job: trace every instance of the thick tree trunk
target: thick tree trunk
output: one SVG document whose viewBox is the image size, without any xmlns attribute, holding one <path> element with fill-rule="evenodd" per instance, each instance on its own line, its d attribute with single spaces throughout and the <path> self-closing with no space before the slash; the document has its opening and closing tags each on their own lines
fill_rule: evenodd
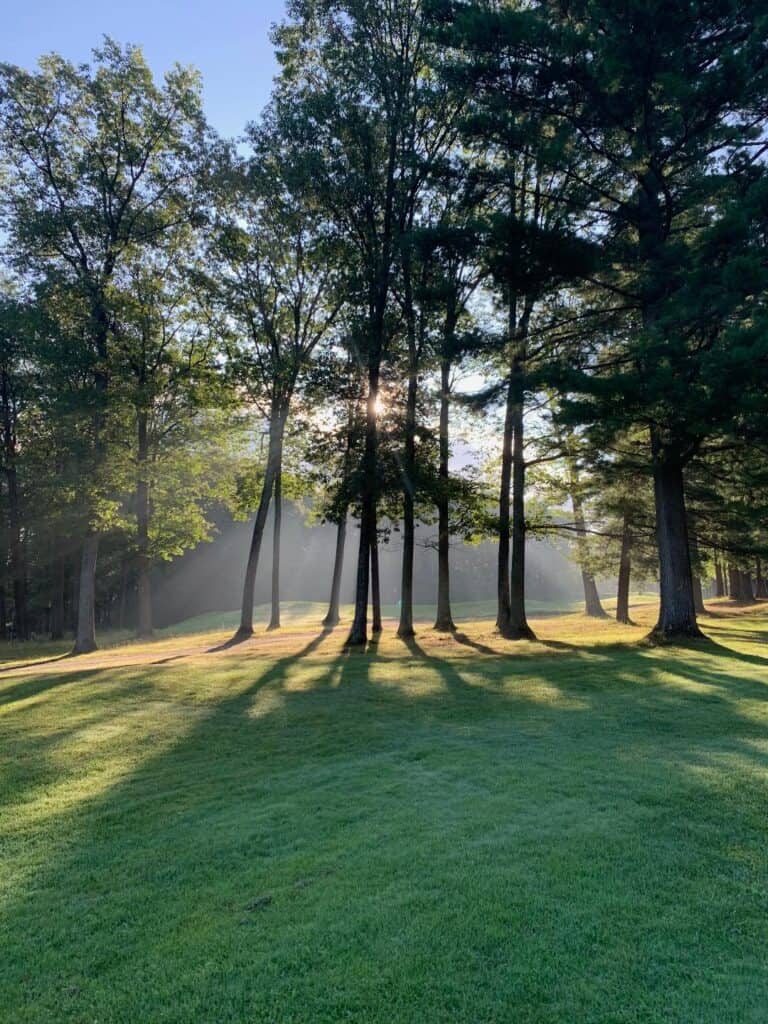
<svg viewBox="0 0 768 1024">
<path fill-rule="evenodd" d="M 452 616 L 450 593 L 450 529 L 449 480 L 449 430 L 450 384 L 451 361 L 444 355 L 441 360 L 441 390 L 439 420 L 439 489 L 437 501 L 438 521 L 438 569 L 437 614 L 434 628 L 439 631 L 450 632 L 456 629 Z"/>
<path fill-rule="evenodd" d="M 748 571 L 740 571 L 741 589 L 741 600 L 745 603 L 755 603 L 755 598 L 752 580 L 752 574 Z"/>
<path fill-rule="evenodd" d="M 652 453 L 654 465 L 654 490 L 656 513 L 656 532 L 659 557 L 660 601 L 659 619 L 651 634 L 658 639 L 669 640 L 702 636 L 697 623 L 689 549 L 682 466 L 663 448 L 654 432 L 652 436 Z"/>
<path fill-rule="evenodd" d="M 142 639 L 150 639 L 153 634 L 153 623 L 151 585 L 151 561 L 149 536 L 150 514 L 149 448 L 148 437 L 148 416 L 146 410 L 140 410 L 138 416 L 138 471 L 136 495 L 137 547 L 137 636 Z"/>
<path fill-rule="evenodd" d="M 282 507 L 282 468 L 278 466 L 274 483 L 273 508 L 273 542 L 271 592 L 271 616 L 267 629 L 272 630 L 279 629 L 281 624 L 280 615 L 280 558 Z"/>
<path fill-rule="evenodd" d="M 527 622 L 525 606 L 525 554 L 526 542 L 525 497 L 524 404 L 524 354 L 521 350 L 513 359 L 512 378 L 514 400 L 512 415 L 513 440 L 512 463 L 512 505 L 511 528 L 512 541 L 510 579 L 510 605 L 509 622 L 505 636 L 512 639 L 534 639 L 534 633 Z"/>
<path fill-rule="evenodd" d="M 763 576 L 761 559 L 757 557 L 755 565 L 755 598 L 763 599 L 768 596 L 768 588 L 765 577 Z"/>
<path fill-rule="evenodd" d="M 365 442 L 362 463 L 361 486 L 361 515 L 355 591 L 355 603 L 353 621 L 347 642 L 347 646 L 364 646 L 367 642 L 368 597 L 373 546 L 376 529 L 376 475 L 377 453 L 377 404 L 379 388 L 379 364 L 374 361 L 369 367 L 366 413 Z"/>
<path fill-rule="evenodd" d="M 632 538 L 627 514 L 625 514 L 623 522 L 618 579 L 616 614 L 616 621 L 625 624 L 631 624 L 629 612 L 629 599 L 631 572 L 631 560 Z"/>
<path fill-rule="evenodd" d="M 262 541 L 275 479 L 280 466 L 283 436 L 287 414 L 287 406 L 279 405 L 272 409 L 269 428 L 269 446 L 264 478 L 247 561 L 243 589 L 240 625 L 233 639 L 237 641 L 245 639 L 253 634 L 253 616 L 255 583 Z"/>
<path fill-rule="evenodd" d="M 371 545 L 371 592 L 372 614 L 372 633 L 376 634 L 381 633 L 383 628 L 382 621 L 380 580 L 379 561 L 379 548 L 376 524 L 374 522 L 374 530 L 373 539 Z"/>
<path fill-rule="evenodd" d="M 95 632 L 96 604 L 96 570 L 100 537 L 97 532 L 90 530 L 86 535 L 83 544 L 79 577 L 77 625 L 73 654 L 77 655 L 91 652 L 97 648 Z"/>
<path fill-rule="evenodd" d="M 336 542 L 333 569 L 331 588 L 328 611 L 322 623 L 325 628 L 334 628 L 339 622 L 340 592 L 344 558 L 347 522 L 347 509 L 345 508 L 337 526 Z"/>
</svg>

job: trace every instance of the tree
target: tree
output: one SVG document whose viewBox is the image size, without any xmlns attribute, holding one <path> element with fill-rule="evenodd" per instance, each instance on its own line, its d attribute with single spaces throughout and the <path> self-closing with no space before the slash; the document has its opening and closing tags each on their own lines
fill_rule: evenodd
<svg viewBox="0 0 768 1024">
<path fill-rule="evenodd" d="M 50 277 L 59 289 L 69 293 L 69 313 L 78 319 L 83 362 L 89 376 L 82 392 L 90 409 L 93 452 L 91 483 L 80 574 L 78 625 L 74 653 L 95 649 L 96 567 L 100 534 L 105 525 L 98 509 L 108 494 L 98 475 L 108 460 L 107 442 L 114 333 L 113 281 L 124 260 L 152 250 L 166 231 L 191 216 L 195 163 L 201 151 L 204 133 L 197 74 L 176 66 L 158 87 L 139 49 L 106 40 L 89 65 L 76 66 L 55 55 L 41 59 L 37 73 L 4 64 L 0 72 L 0 138 L 9 181 L 4 200 L 5 221 L 17 269 L 38 278 Z"/>
</svg>

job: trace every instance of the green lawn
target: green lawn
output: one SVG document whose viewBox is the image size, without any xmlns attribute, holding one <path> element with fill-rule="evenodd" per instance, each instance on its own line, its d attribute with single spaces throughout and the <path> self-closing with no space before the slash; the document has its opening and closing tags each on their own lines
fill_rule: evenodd
<svg viewBox="0 0 768 1024">
<path fill-rule="evenodd" d="M 410 648 L 389 637 L 367 654 L 344 654 L 334 637 L 239 653 L 113 669 L 56 670 L 47 675 L 0 675 L 0 897 L 0 1020 L 16 1023 L 301 1022 L 409 1022 L 765 1024 L 768 1012 L 768 616 L 761 612 L 706 620 L 714 642 L 676 651 L 626 642 L 643 632 L 606 624 L 593 632 L 585 619 L 542 620 L 546 643 L 516 646 L 492 640 L 488 623 L 469 627 L 462 643 L 424 632 Z"/>
</svg>

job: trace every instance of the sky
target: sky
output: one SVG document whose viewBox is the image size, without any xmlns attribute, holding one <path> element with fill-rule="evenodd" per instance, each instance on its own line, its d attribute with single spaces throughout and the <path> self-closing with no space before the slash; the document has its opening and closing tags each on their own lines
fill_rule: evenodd
<svg viewBox="0 0 768 1024">
<path fill-rule="evenodd" d="M 269 36 L 270 26 L 284 16 L 285 0 L 135 0 L 114 0 L 110 3 L 99 0 L 11 0 L 3 20 L 0 61 L 32 68 L 41 54 L 55 51 L 73 62 L 85 61 L 106 34 L 123 43 L 140 44 L 153 71 L 159 76 L 176 62 L 193 65 L 202 72 L 204 103 L 211 125 L 225 136 L 240 135 L 247 121 L 256 118 L 268 99 L 272 80 L 277 68 Z"/>
</svg>

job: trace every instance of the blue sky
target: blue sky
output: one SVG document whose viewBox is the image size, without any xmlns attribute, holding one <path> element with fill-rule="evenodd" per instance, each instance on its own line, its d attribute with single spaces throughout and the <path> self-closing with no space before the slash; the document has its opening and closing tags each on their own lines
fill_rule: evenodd
<svg viewBox="0 0 768 1024">
<path fill-rule="evenodd" d="M 159 75 L 176 61 L 196 66 L 203 74 L 205 107 L 212 125 L 224 135 L 239 135 L 248 120 L 256 117 L 268 98 L 276 66 L 269 37 L 270 25 L 284 16 L 284 0 L 217 0 L 213 2 L 166 0 L 117 0 L 111 3 L 94 0 L 12 0 L 5 13 L 0 51 L 0 60 L 32 68 L 40 54 L 55 50 L 74 62 L 85 61 L 105 33 L 121 42 L 141 45 L 152 68 Z"/>
</svg>

